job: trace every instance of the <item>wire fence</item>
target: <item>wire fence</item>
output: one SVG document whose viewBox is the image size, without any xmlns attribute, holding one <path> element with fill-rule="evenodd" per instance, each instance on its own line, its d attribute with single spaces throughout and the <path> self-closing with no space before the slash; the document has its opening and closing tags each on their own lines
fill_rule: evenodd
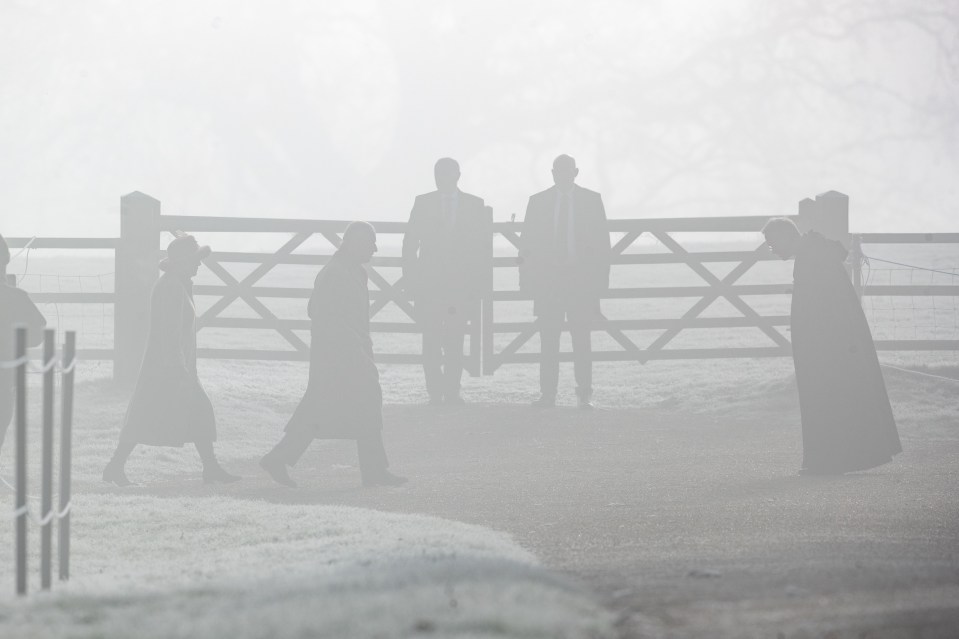
<svg viewBox="0 0 959 639">
<path fill-rule="evenodd" d="M 936 295 L 895 296 L 888 295 L 863 295 L 862 304 L 875 339 L 919 340 L 936 339 L 959 340 L 959 297 Z M 959 268 L 933 269 L 872 258 L 867 258 L 864 270 L 864 282 L 866 289 L 870 286 L 959 286 Z M 877 267 L 876 264 L 896 264 L 895 267 Z"/>
</svg>

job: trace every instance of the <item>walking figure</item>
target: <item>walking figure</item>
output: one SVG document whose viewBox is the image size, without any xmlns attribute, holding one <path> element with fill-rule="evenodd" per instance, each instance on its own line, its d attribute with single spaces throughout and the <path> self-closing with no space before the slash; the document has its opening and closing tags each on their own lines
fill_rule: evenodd
<svg viewBox="0 0 959 639">
<path fill-rule="evenodd" d="M 370 336 L 368 276 L 363 264 L 369 262 L 376 250 L 376 234 L 372 225 L 362 222 L 353 222 L 347 227 L 340 247 L 316 277 L 308 308 L 311 325 L 311 342 L 309 377 L 306 391 L 285 429 L 283 439 L 259 461 L 261 466 L 276 482 L 292 487 L 297 487 L 287 472 L 299 459 L 314 439 L 356 439 L 363 486 L 400 485 L 408 480 L 388 472 L 389 463 L 382 439 L 382 394 Z"/>
<path fill-rule="evenodd" d="M 103 481 L 122 486 L 130 485 L 124 469 L 127 459 L 138 444 L 181 447 L 187 443 L 194 443 L 203 465 L 203 482 L 236 482 L 240 477 L 229 473 L 221 467 L 215 456 L 216 422 L 212 404 L 197 376 L 196 312 L 193 300 L 193 279 L 197 274 L 201 261 L 210 254 L 210 247 L 200 247 L 195 238 L 189 235 L 180 235 L 167 246 L 167 257 L 159 263 L 163 273 L 154 286 L 151 301 L 151 320 L 147 345 L 135 389 L 128 408 L 115 452 L 103 472 Z"/>
</svg>

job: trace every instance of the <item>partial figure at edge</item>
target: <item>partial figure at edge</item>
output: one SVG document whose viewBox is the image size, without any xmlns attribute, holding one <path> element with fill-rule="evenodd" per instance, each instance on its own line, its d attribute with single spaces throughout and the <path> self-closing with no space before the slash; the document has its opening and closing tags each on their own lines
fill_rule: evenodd
<svg viewBox="0 0 959 639">
<path fill-rule="evenodd" d="M 8 283 L 7 267 L 11 259 L 9 248 L 4 238 L 0 235 L 0 362 L 11 362 L 14 357 L 14 329 L 19 326 L 27 328 L 27 346 L 38 346 L 43 340 L 43 330 L 47 321 L 26 292 Z M 14 369 L 0 369 L 0 450 L 13 416 L 14 406 Z"/>
</svg>

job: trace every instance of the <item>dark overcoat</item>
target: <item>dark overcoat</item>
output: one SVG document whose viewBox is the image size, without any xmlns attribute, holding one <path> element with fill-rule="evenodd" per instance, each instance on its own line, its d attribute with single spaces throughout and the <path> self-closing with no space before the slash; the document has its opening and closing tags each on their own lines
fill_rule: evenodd
<svg viewBox="0 0 959 639">
<path fill-rule="evenodd" d="M 196 335 L 196 314 L 193 300 L 191 279 L 168 272 L 160 276 L 153 289 L 151 303 L 151 321 L 147 346 L 134 392 L 130 402 L 120 437 L 122 441 L 151 445 L 180 446 L 189 442 L 216 441 L 216 423 L 212 405 L 197 376 Z"/>
<path fill-rule="evenodd" d="M 808 232 L 800 239 L 794 265 L 794 286 L 791 310 L 792 347 L 800 402 L 804 453 L 803 468 L 823 472 L 848 472 L 870 468 L 887 462 L 902 449 L 871 333 L 859 300 L 843 265 L 847 252 L 839 242 L 827 239 L 816 232 Z"/>
<path fill-rule="evenodd" d="M 600 313 L 600 297 L 608 290 L 611 260 L 611 249 L 605 210 L 600 194 L 574 184 L 572 188 L 573 208 L 573 233 L 575 252 L 572 262 L 568 259 L 565 247 L 557 246 L 556 207 L 558 187 L 554 186 L 530 197 L 520 239 L 520 289 L 532 295 L 534 302 L 534 313 L 539 315 L 557 300 L 562 300 L 567 307 L 571 304 Z"/>
<path fill-rule="evenodd" d="M 338 251 L 317 275 L 308 308 L 311 325 L 311 343 L 309 377 L 306 391 L 285 429 L 290 432 L 307 432 L 315 438 L 328 439 L 359 439 L 382 430 L 382 395 L 370 337 L 368 277 L 362 265 L 353 263 Z"/>
<path fill-rule="evenodd" d="M 8 362 L 14 359 L 15 354 L 14 341 L 14 329 L 18 326 L 27 326 L 27 346 L 35 346 L 40 344 L 43 338 L 43 329 L 47 321 L 25 291 L 7 284 L 5 280 L 0 277 L 0 362 Z M 4 440 L 4 434 L 12 419 L 14 407 L 13 385 L 15 376 L 13 368 L 1 368 L 0 373 L 0 446 Z"/>
<path fill-rule="evenodd" d="M 415 303 L 436 302 L 453 305 L 476 304 L 491 287 L 492 279 L 492 214 L 481 198 L 461 191 L 457 192 L 456 212 L 452 225 L 445 217 L 442 192 L 436 191 L 416 197 L 403 240 L 402 249 L 403 278 L 406 290 L 410 292 Z"/>
</svg>

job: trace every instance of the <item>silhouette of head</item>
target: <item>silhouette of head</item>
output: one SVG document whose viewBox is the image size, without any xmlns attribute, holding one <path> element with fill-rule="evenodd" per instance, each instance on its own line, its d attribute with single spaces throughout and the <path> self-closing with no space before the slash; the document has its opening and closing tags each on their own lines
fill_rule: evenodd
<svg viewBox="0 0 959 639">
<path fill-rule="evenodd" d="M 170 243 L 167 248 L 167 257 L 160 262 L 160 268 L 165 271 L 192 277 L 196 275 L 201 261 L 211 254 L 210 246 L 200 246 L 193 235 L 179 234 Z"/>
<path fill-rule="evenodd" d="M 350 258 L 361 264 L 369 262 L 377 249 L 375 228 L 367 222 L 356 221 L 349 224 L 345 230 L 341 244 L 340 251 Z"/>
<path fill-rule="evenodd" d="M 449 158 L 441 158 L 434 164 L 434 172 L 435 182 L 438 190 L 442 192 L 450 192 L 455 190 L 461 174 L 459 165 L 456 160 Z"/>
<path fill-rule="evenodd" d="M 1 234 L 0 237 L 0 273 L 5 272 L 6 268 L 9 263 L 11 258 L 9 248 L 5 240 Z"/>
<path fill-rule="evenodd" d="M 573 157 L 563 154 L 556 157 L 553 163 L 552 173 L 554 182 L 558 187 L 565 188 L 569 188 L 574 182 L 578 174 L 578 168 Z"/>
<path fill-rule="evenodd" d="M 787 218 L 780 217 L 770 219 L 762 229 L 766 242 L 766 247 L 785 261 L 795 256 L 801 234 L 794 222 Z"/>
</svg>

